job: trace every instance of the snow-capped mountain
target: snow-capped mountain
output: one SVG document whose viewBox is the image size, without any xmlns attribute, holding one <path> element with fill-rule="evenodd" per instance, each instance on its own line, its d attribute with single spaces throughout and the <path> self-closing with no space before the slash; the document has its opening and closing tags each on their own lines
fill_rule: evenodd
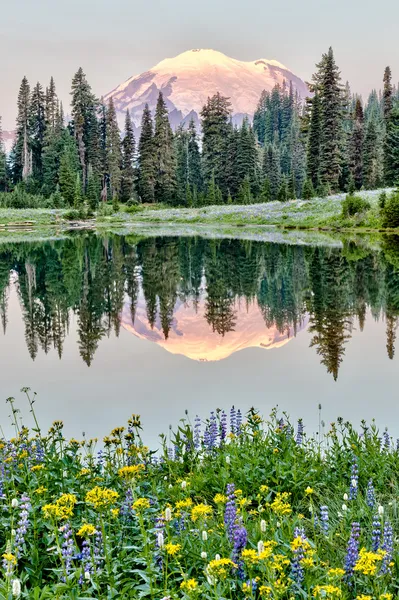
<svg viewBox="0 0 399 600">
<path fill-rule="evenodd" d="M 199 113 L 209 97 L 219 91 L 223 96 L 230 97 L 233 119 L 239 122 L 245 115 L 252 116 L 263 90 L 271 91 L 275 84 L 292 83 L 294 88 L 303 99 L 308 93 L 306 84 L 282 64 L 274 60 L 261 59 L 251 62 L 240 61 L 229 57 L 220 52 L 209 49 L 197 49 L 185 52 L 173 58 L 165 59 L 148 71 L 130 78 L 105 96 L 106 102 L 112 95 L 121 125 L 125 114 L 128 108 L 137 128 L 140 124 L 144 104 L 148 103 L 151 110 L 154 111 L 159 92 L 162 91 L 168 107 L 172 127 L 176 127 L 180 122 L 189 120 L 193 116 L 196 122 L 199 118 Z"/>
</svg>

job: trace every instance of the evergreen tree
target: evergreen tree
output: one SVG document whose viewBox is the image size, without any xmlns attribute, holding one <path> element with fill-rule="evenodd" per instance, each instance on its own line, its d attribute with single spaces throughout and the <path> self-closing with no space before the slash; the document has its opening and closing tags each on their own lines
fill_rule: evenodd
<svg viewBox="0 0 399 600">
<path fill-rule="evenodd" d="M 261 202 L 267 202 L 271 201 L 271 196 L 270 181 L 268 177 L 265 177 L 263 181 L 260 199 L 261 199 Z"/>
<path fill-rule="evenodd" d="M 121 179 L 121 169 L 122 159 L 120 133 L 117 121 L 116 113 L 112 97 L 111 97 L 108 105 L 106 125 L 107 129 L 106 134 L 107 138 L 106 149 L 106 158 L 109 188 L 111 198 L 118 197 L 120 191 Z"/>
<path fill-rule="evenodd" d="M 321 110 L 319 93 L 316 88 L 314 96 L 311 101 L 311 114 L 309 128 L 309 132 L 307 148 L 307 171 L 308 179 L 311 180 L 314 187 L 318 185 L 320 174 L 320 160 L 321 138 Z"/>
<path fill-rule="evenodd" d="M 153 203 L 155 200 L 155 150 L 153 136 L 153 124 L 150 110 L 147 103 L 143 112 L 141 124 L 141 133 L 139 142 L 138 175 L 138 188 L 141 201 L 147 203 Z"/>
<path fill-rule="evenodd" d="M 28 81 L 24 76 L 19 91 L 17 104 L 18 110 L 16 125 L 16 138 L 13 150 L 13 162 L 12 166 L 13 178 L 14 184 L 22 180 L 26 180 L 31 174 L 31 159 L 29 143 L 30 88 Z"/>
<path fill-rule="evenodd" d="M 32 174 L 38 185 L 41 187 L 43 180 L 43 151 L 45 143 L 46 129 L 45 96 L 40 83 L 37 83 L 32 93 L 29 109 L 29 121 L 30 143 L 32 167 Z"/>
<path fill-rule="evenodd" d="M 86 193 L 86 197 L 89 207 L 91 211 L 95 211 L 98 207 L 99 202 L 101 193 L 101 188 L 100 181 L 98 176 L 91 167 L 89 167 L 88 174 L 87 188 Z"/>
<path fill-rule="evenodd" d="M 385 180 L 388 185 L 399 185 L 399 102 L 396 102 L 390 114 L 387 124 L 385 143 Z"/>
<path fill-rule="evenodd" d="M 169 120 L 166 104 L 163 98 L 162 92 L 160 92 L 158 98 L 155 115 L 155 128 L 153 142 L 155 157 L 155 198 L 157 202 L 164 202 L 170 204 L 176 203 L 176 178 L 175 174 L 176 166 L 176 160 L 174 148 L 173 135 Z"/>
<path fill-rule="evenodd" d="M 330 48 L 327 54 L 324 54 L 321 61 L 317 66 L 318 71 L 314 76 L 315 87 L 320 96 L 321 116 L 320 168 L 320 175 L 321 183 L 332 191 L 338 191 L 341 171 L 341 164 L 340 145 L 342 137 L 342 98 L 340 82 L 340 73 L 335 61 L 332 48 Z"/>
<path fill-rule="evenodd" d="M 227 197 L 228 192 L 226 182 L 225 175 L 227 152 L 227 143 L 229 135 L 229 118 L 231 105 L 228 98 L 223 97 L 219 92 L 209 99 L 201 112 L 203 137 L 202 144 L 202 153 L 203 175 L 206 186 L 214 176 L 216 186 L 220 188 L 224 197 Z"/>
<path fill-rule="evenodd" d="M 0 192 L 3 192 L 7 190 L 7 162 L 6 155 L 3 143 L 3 138 L 1 120 L 0 116 Z"/>
<path fill-rule="evenodd" d="M 77 151 L 73 138 L 72 138 L 67 131 L 64 138 L 65 139 L 65 143 L 62 155 L 61 156 L 58 177 L 59 185 L 61 193 L 67 204 L 71 206 L 74 204 L 75 196 L 75 190 L 79 166 Z"/>
<path fill-rule="evenodd" d="M 374 118 L 370 118 L 366 126 L 363 150 L 363 162 L 364 182 L 366 189 L 373 189 L 377 188 L 380 182 L 380 171 L 378 147 L 378 138 L 376 122 Z"/>
<path fill-rule="evenodd" d="M 313 186 L 312 179 L 308 178 L 307 178 L 304 183 L 302 193 L 302 198 L 305 200 L 311 200 L 315 195 L 314 187 Z"/>
<path fill-rule="evenodd" d="M 288 190 L 287 181 L 284 175 L 281 180 L 280 186 L 278 192 L 277 200 L 281 202 L 284 202 L 288 200 Z"/>
<path fill-rule="evenodd" d="M 79 173 L 77 173 L 76 176 L 74 188 L 74 192 L 73 199 L 74 208 L 79 209 L 81 208 L 83 201 L 82 188 L 81 181 Z"/>
<path fill-rule="evenodd" d="M 355 187 L 358 190 L 363 186 L 363 162 L 364 124 L 363 108 L 359 97 L 356 101 L 354 116 L 353 130 L 352 132 L 350 150 L 350 163 L 351 173 L 354 181 Z"/>
<path fill-rule="evenodd" d="M 383 95 L 382 102 L 383 112 L 385 123 L 387 123 L 390 117 L 391 112 L 393 107 L 393 96 L 392 75 L 391 70 L 388 65 L 385 69 L 383 79 Z"/>
<path fill-rule="evenodd" d="M 197 138 L 197 133 L 194 120 L 192 118 L 189 123 L 188 132 L 188 146 L 187 150 L 188 154 L 188 182 L 193 192 L 197 193 L 202 191 L 203 186 L 201 164 L 201 155 Z"/>
<path fill-rule="evenodd" d="M 82 68 L 79 68 L 72 80 L 71 103 L 71 114 L 73 121 L 72 125 L 75 138 L 77 143 L 79 159 L 82 172 L 82 177 L 83 189 L 87 188 L 86 187 L 88 164 L 94 164 L 93 158 L 97 148 L 97 140 L 92 138 L 96 133 L 95 123 L 96 117 L 97 100 L 93 94 Z"/>
<path fill-rule="evenodd" d="M 176 195 L 178 204 L 188 206 L 189 204 L 189 197 L 191 191 L 189 183 L 188 156 L 188 134 L 183 125 L 180 125 L 175 134 L 176 158 L 176 174 L 177 190 Z M 190 202 L 191 204 L 193 199 L 191 197 Z"/>
<path fill-rule="evenodd" d="M 122 143 L 122 173 L 120 198 L 122 202 L 129 202 L 134 198 L 135 186 L 135 172 L 134 168 L 135 152 L 135 140 L 132 121 L 129 110 L 127 110 L 126 113 L 124 137 Z"/>
<path fill-rule="evenodd" d="M 45 110 L 46 128 L 53 130 L 56 128 L 57 120 L 58 102 L 55 85 L 53 77 L 51 77 L 49 86 L 46 90 L 45 97 Z"/>
</svg>

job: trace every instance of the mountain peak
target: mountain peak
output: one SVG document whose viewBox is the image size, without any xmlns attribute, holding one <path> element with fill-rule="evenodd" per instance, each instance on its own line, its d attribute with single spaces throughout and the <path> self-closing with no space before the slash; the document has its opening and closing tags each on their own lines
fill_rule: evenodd
<svg viewBox="0 0 399 600">
<path fill-rule="evenodd" d="M 194 113 L 198 116 L 208 97 L 218 92 L 230 98 L 233 118 L 242 119 L 244 115 L 253 116 L 259 99 L 263 90 L 271 91 L 274 85 L 292 82 L 294 88 L 303 99 L 308 91 L 305 83 L 281 63 L 275 60 L 259 59 L 252 61 L 242 61 L 228 56 L 219 51 L 211 49 L 191 49 L 171 58 L 164 59 L 148 71 L 130 78 L 104 97 L 107 101 L 112 95 L 117 112 L 122 120 L 126 109 L 130 111 L 135 125 L 139 126 L 144 105 L 148 103 L 151 110 L 155 109 L 158 94 L 162 90 L 170 115 L 172 127 L 175 127 L 189 115 Z"/>
</svg>

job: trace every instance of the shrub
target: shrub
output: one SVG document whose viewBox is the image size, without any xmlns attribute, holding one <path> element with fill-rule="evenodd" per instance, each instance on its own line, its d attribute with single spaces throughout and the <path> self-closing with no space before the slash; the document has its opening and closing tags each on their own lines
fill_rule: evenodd
<svg viewBox="0 0 399 600">
<path fill-rule="evenodd" d="M 352 217 L 365 212 L 372 207 L 371 206 L 370 203 L 359 196 L 349 195 L 349 193 L 342 203 L 342 216 L 345 218 Z"/>
<path fill-rule="evenodd" d="M 388 228 L 395 228 L 399 227 L 399 189 L 390 195 L 386 200 L 382 209 L 381 208 L 382 218 L 382 223 L 383 227 Z"/>
</svg>

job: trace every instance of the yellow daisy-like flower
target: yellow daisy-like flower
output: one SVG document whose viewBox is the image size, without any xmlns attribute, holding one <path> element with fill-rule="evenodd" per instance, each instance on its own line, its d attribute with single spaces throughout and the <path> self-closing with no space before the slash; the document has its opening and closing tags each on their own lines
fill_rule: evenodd
<svg viewBox="0 0 399 600">
<path fill-rule="evenodd" d="M 393 600 L 393 594 L 389 593 L 383 593 L 383 594 L 379 596 L 379 600 Z"/>
<path fill-rule="evenodd" d="M 191 498 L 187 498 L 183 500 L 181 500 L 176 502 L 175 507 L 177 510 L 181 510 L 186 508 L 190 508 L 193 504 L 193 502 Z"/>
<path fill-rule="evenodd" d="M 227 497 L 224 495 L 219 493 L 214 496 L 213 500 L 215 504 L 225 504 L 227 501 Z"/>
<path fill-rule="evenodd" d="M 328 570 L 328 575 L 330 578 L 334 578 L 336 577 L 340 578 L 344 576 L 345 575 L 345 571 L 343 569 L 339 568 L 332 568 Z"/>
<path fill-rule="evenodd" d="M 314 493 L 314 489 L 308 486 L 305 490 L 305 494 L 308 495 L 312 495 Z"/>
<path fill-rule="evenodd" d="M 380 549 L 376 552 L 370 552 L 363 548 L 359 551 L 359 558 L 354 568 L 354 571 L 359 572 L 365 575 L 375 575 L 379 567 L 381 562 L 386 554 L 386 552 Z"/>
<path fill-rule="evenodd" d="M 87 492 L 86 497 L 86 502 L 93 505 L 97 509 L 103 509 L 108 507 L 115 503 L 119 496 L 119 495 L 116 491 L 106 488 L 101 488 L 98 486 Z"/>
<path fill-rule="evenodd" d="M 15 565 L 17 564 L 17 558 L 12 553 L 8 552 L 2 555 L 3 559 L 9 563 Z"/>
<path fill-rule="evenodd" d="M 82 468 L 79 473 L 80 476 L 85 476 L 90 474 L 91 473 L 90 469 L 86 468 Z"/>
<path fill-rule="evenodd" d="M 119 469 L 118 474 L 119 476 L 124 478 L 127 479 L 131 479 L 136 478 L 140 476 L 143 470 L 145 470 L 145 465 L 143 464 L 137 464 L 139 465 L 135 465 L 125 466 Z"/>
<path fill-rule="evenodd" d="M 84 537 L 90 536 L 95 534 L 96 532 L 96 528 L 91 524 L 83 524 L 82 526 L 77 533 L 78 536 L 83 538 Z"/>
<path fill-rule="evenodd" d="M 193 522 L 194 522 L 201 518 L 205 519 L 211 516 L 213 511 L 212 507 L 208 505 L 204 504 L 199 504 L 195 506 L 194 506 L 191 511 L 191 518 Z"/>
<path fill-rule="evenodd" d="M 368 595 L 358 595 L 356 598 L 356 600 L 373 600 L 372 596 Z"/>
<path fill-rule="evenodd" d="M 181 544 L 168 543 L 165 545 L 165 549 L 168 555 L 173 556 L 177 555 L 181 549 L 182 548 Z"/>
<path fill-rule="evenodd" d="M 214 577 L 219 580 L 223 580 L 226 579 L 232 569 L 237 568 L 237 566 L 231 559 L 225 558 L 218 559 L 212 560 L 209 564 L 207 568 L 207 572 L 210 576 Z"/>
<path fill-rule="evenodd" d="M 278 492 L 274 500 L 270 505 L 271 508 L 276 515 L 281 516 L 288 515 L 292 513 L 292 509 L 290 504 L 288 501 L 290 494 L 286 492 Z"/>
<path fill-rule="evenodd" d="M 187 593 L 189 593 L 197 590 L 198 586 L 198 582 L 193 578 L 189 579 L 188 579 L 181 582 L 180 587 L 181 590 Z"/>
<path fill-rule="evenodd" d="M 44 469 L 44 465 L 40 464 L 41 465 L 35 465 L 31 467 L 31 471 L 34 472 L 36 472 Z"/>
<path fill-rule="evenodd" d="M 271 595 L 272 591 L 272 590 L 269 586 L 263 585 L 262 584 L 259 588 L 259 593 L 261 597 L 266 597 Z"/>
<path fill-rule="evenodd" d="M 266 485 L 261 485 L 260 488 L 260 493 L 264 494 L 268 492 L 269 491 L 269 487 Z"/>
<path fill-rule="evenodd" d="M 46 518 L 53 518 L 57 520 L 64 520 L 68 519 L 72 516 L 73 512 L 77 499 L 73 494 L 63 494 L 55 503 L 51 504 L 43 505 L 42 510 Z"/>
<path fill-rule="evenodd" d="M 313 596 L 318 599 L 334 599 L 342 597 L 342 593 L 341 589 L 335 586 L 327 584 L 327 585 L 316 585 L 313 591 Z"/>
<path fill-rule="evenodd" d="M 244 562 L 248 564 L 248 565 L 252 565 L 256 564 L 259 560 L 259 557 L 257 553 L 254 549 L 244 549 L 242 552 L 241 556 Z"/>
<path fill-rule="evenodd" d="M 144 510 L 150 508 L 150 501 L 146 498 L 139 498 L 133 503 L 132 508 L 137 512 L 143 511 Z"/>
<path fill-rule="evenodd" d="M 44 494 L 47 490 L 48 492 L 48 488 L 44 487 L 45 486 L 41 486 L 35 490 L 35 494 L 40 495 Z"/>
</svg>

